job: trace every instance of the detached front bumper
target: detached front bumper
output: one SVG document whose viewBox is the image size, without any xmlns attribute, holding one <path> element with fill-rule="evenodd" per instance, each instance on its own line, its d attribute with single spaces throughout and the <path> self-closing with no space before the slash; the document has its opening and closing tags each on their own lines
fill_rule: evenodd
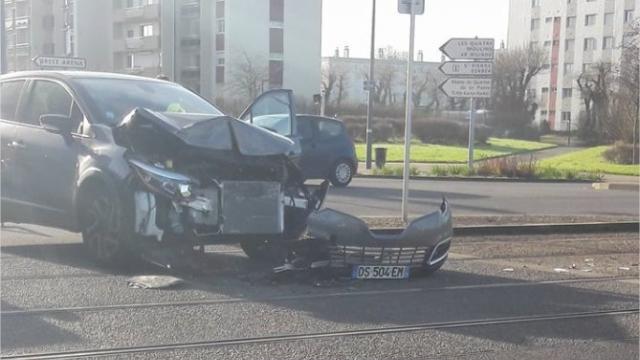
<svg viewBox="0 0 640 360">
<path fill-rule="evenodd" d="M 447 257 L 453 232 L 451 214 L 447 201 L 443 200 L 439 210 L 414 220 L 404 229 L 394 229 L 380 230 L 370 229 L 363 220 L 350 215 L 329 209 L 321 210 L 308 218 L 308 235 L 317 240 L 326 242 L 328 254 L 328 266 L 337 268 L 358 265 L 389 265 L 408 266 L 414 268 L 433 266 L 444 261 Z"/>
</svg>

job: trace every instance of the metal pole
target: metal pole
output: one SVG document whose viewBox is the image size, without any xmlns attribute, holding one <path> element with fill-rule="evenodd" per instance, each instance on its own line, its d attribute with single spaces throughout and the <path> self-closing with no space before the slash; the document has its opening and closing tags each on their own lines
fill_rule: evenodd
<svg viewBox="0 0 640 360">
<path fill-rule="evenodd" d="M 468 166 L 470 170 L 473 168 L 474 160 L 474 153 L 475 131 L 475 109 L 474 98 L 471 98 L 470 101 L 469 127 L 469 138 L 468 161 Z"/>
<path fill-rule="evenodd" d="M 376 0 L 372 0 L 372 10 L 371 33 L 370 65 L 369 73 L 368 100 L 366 127 L 366 169 L 371 169 L 372 165 L 372 127 L 373 107 L 375 86 L 374 77 L 375 51 L 375 31 L 376 9 Z"/>
<path fill-rule="evenodd" d="M 321 116 L 325 116 L 326 106 L 326 94 L 324 89 L 322 90 L 321 91 L 321 99 L 320 110 L 320 114 Z"/>
<path fill-rule="evenodd" d="M 405 112 L 406 116 L 405 123 L 405 134 L 404 159 L 402 195 L 402 217 L 404 222 L 408 223 L 409 217 L 408 202 L 410 167 L 410 155 L 411 139 L 412 125 L 413 93 L 413 64 L 414 48 L 415 26 L 415 2 L 411 0 L 410 31 L 410 36 L 409 55 L 407 69 L 406 109 Z"/>
<path fill-rule="evenodd" d="M 568 121 L 568 146 L 571 146 L 571 117 Z"/>
<path fill-rule="evenodd" d="M 17 11 L 16 4 L 14 1 L 12 11 L 12 29 L 14 34 L 13 53 L 13 68 L 14 72 L 19 70 L 17 58 L 18 31 L 16 30 L 17 23 L 16 19 L 17 15 Z"/>
<path fill-rule="evenodd" d="M 0 74 L 4 74 L 7 73 L 7 52 L 6 33 L 5 8 L 6 4 L 3 0 L 0 4 L 0 37 Z"/>
</svg>

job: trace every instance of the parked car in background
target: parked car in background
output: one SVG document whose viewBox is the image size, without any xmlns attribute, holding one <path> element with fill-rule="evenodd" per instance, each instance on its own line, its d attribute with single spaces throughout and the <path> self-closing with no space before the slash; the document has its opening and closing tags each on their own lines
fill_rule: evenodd
<svg viewBox="0 0 640 360">
<path fill-rule="evenodd" d="M 296 115 L 295 129 L 291 128 L 289 117 L 278 114 L 271 114 L 267 115 L 255 116 L 250 120 L 253 124 L 292 139 L 300 146 L 301 154 L 298 163 L 305 179 L 328 179 L 335 187 L 346 187 L 351 181 L 357 171 L 358 163 L 354 143 L 349 136 L 343 123 L 337 119 L 321 116 L 300 114 Z M 243 120 L 249 121 L 245 116 Z"/>
<path fill-rule="evenodd" d="M 329 179 L 335 187 L 344 187 L 348 185 L 357 171 L 358 162 L 353 141 L 349 136 L 343 123 L 336 119 L 313 115 L 297 115 L 298 129 L 302 151 L 300 163 L 305 179 Z"/>
</svg>

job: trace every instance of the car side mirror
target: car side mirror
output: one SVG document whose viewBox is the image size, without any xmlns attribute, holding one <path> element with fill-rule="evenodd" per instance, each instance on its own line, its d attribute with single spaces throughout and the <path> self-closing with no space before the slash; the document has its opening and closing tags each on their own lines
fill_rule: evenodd
<svg viewBox="0 0 640 360">
<path fill-rule="evenodd" d="M 40 115 L 39 121 L 42 127 L 46 130 L 50 132 L 60 134 L 64 136 L 70 135 L 72 131 L 72 121 L 70 117 L 65 115 L 50 114 Z"/>
</svg>

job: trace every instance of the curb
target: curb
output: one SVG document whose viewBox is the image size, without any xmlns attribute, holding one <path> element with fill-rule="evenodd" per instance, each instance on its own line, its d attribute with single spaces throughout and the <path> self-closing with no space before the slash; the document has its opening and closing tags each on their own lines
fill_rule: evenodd
<svg viewBox="0 0 640 360">
<path fill-rule="evenodd" d="M 463 236 L 492 235 L 520 235 L 525 234 L 529 235 L 542 234 L 583 233 L 618 232 L 640 232 L 640 222 L 633 221 L 627 222 L 606 222 L 582 223 L 535 224 L 515 225 L 463 226 L 454 228 L 454 235 Z"/>
<path fill-rule="evenodd" d="M 494 235 L 524 235 L 582 233 L 628 232 L 640 232 L 640 222 L 636 221 L 624 221 L 622 222 L 607 222 L 573 223 L 539 224 L 509 225 L 486 225 L 453 227 L 454 236 L 471 236 Z M 397 228 L 376 228 L 376 230 L 385 232 L 397 230 Z"/>
<path fill-rule="evenodd" d="M 488 182 L 503 182 L 526 183 L 563 183 L 586 184 L 600 184 L 598 183 L 594 183 L 593 180 L 585 180 L 575 179 L 571 180 L 565 179 L 537 179 L 515 178 L 491 177 L 461 177 L 445 176 L 441 177 L 437 176 L 410 176 L 410 180 L 437 181 L 465 181 Z M 366 175 L 358 174 L 353 177 L 356 178 L 387 179 L 395 179 L 399 180 L 403 178 L 399 176 L 381 175 Z"/>
<path fill-rule="evenodd" d="M 592 185 L 593 189 L 598 190 L 615 190 L 636 191 L 640 191 L 640 184 L 628 183 L 593 183 Z"/>
</svg>

